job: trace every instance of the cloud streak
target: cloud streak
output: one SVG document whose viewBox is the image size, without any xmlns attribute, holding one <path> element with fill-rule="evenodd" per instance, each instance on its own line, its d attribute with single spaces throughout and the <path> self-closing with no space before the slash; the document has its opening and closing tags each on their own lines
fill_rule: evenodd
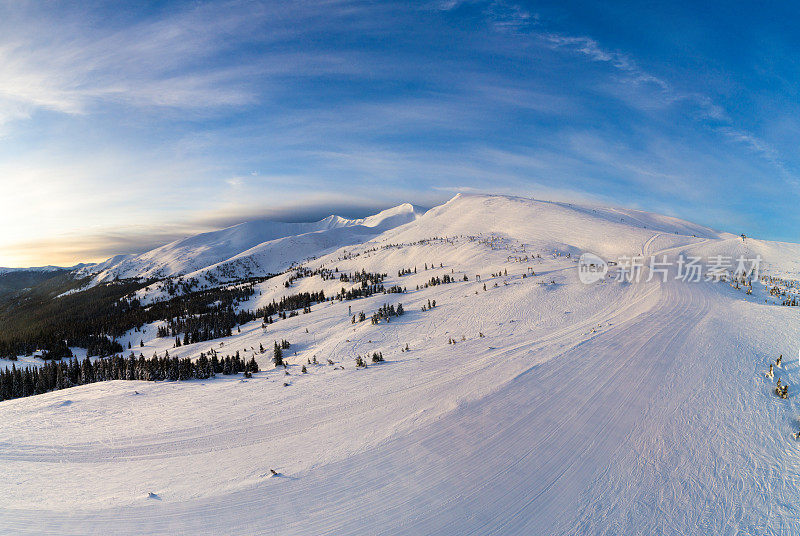
<svg viewBox="0 0 800 536">
<path fill-rule="evenodd" d="M 313 29 L 316 3 L 299 2 L 286 9 L 258 2 L 230 1 L 221 3 L 202 3 L 179 8 L 165 16 L 151 15 L 132 24 L 114 24 L 113 14 L 107 14 L 99 20 L 88 19 L 83 11 L 60 10 L 50 15 L 33 3 L 5 2 L 0 10 L 0 49 L 0 123 L 30 117 L 38 108 L 66 114 L 84 114 L 107 101 L 141 107 L 168 107 L 188 110 L 250 105 L 259 101 L 264 88 L 253 82 L 256 78 L 267 75 L 277 78 L 284 76 L 347 72 L 354 67 L 347 59 L 322 51 L 270 50 L 270 46 L 298 37 Z M 234 63 L 229 60 L 243 44 L 262 48 L 261 53 Z"/>
<path fill-rule="evenodd" d="M 800 180 L 791 173 L 775 148 L 753 134 L 735 127 L 730 116 L 722 106 L 713 102 L 710 97 L 697 93 L 682 93 L 674 89 L 670 83 L 644 70 L 629 55 L 616 51 L 605 50 L 596 40 L 586 36 L 572 36 L 546 32 L 535 34 L 535 37 L 542 40 L 554 49 L 562 49 L 585 57 L 591 61 L 605 63 L 628 76 L 630 82 L 639 85 L 654 85 L 667 103 L 690 102 L 697 111 L 698 120 L 714 122 L 716 130 L 724 134 L 729 140 L 742 144 L 754 153 L 762 157 L 779 171 L 782 178 L 792 187 L 799 188 Z"/>
</svg>

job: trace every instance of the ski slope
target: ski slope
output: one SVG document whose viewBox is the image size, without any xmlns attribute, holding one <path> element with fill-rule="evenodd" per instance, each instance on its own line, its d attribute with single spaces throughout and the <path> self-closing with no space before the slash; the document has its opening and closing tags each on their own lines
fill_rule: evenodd
<svg viewBox="0 0 800 536">
<path fill-rule="evenodd" d="M 269 354 L 255 354 L 263 371 L 248 380 L 226 376 L 192 382 L 105 382 L 0 403 L 0 466 L 5 477 L 0 483 L 0 532 L 10 534 L 641 534 L 795 534 L 800 532 L 800 443 L 791 436 L 798 428 L 800 322 L 797 309 L 765 303 L 760 289 L 750 297 L 724 283 L 663 280 L 622 283 L 608 279 L 588 286 L 579 281 L 575 258 L 585 250 L 601 255 L 763 255 L 769 269 L 788 277 L 796 273 L 800 246 L 740 238 L 658 215 L 495 196 L 459 196 L 412 221 L 310 261 L 307 266 L 388 272 L 387 285 L 404 285 L 409 292 L 314 305 L 311 313 L 277 321 L 264 331 L 257 321 L 230 337 L 172 349 L 170 341 L 146 337 L 144 351 L 192 357 L 209 348 L 252 355 L 260 344 L 288 338 L 289 375 L 269 365 Z M 287 274 L 261 283 L 248 308 L 295 292 L 336 288 L 340 283 L 305 277 L 286 289 Z M 407 313 L 387 324 L 351 323 L 348 307 L 370 314 L 384 303 L 403 303 Z M 784 354 L 784 368 L 775 372 L 790 385 L 790 400 L 777 399 L 763 373 L 778 354 Z M 355 370 L 354 357 L 381 350 L 387 362 Z M 458 282 L 415 290 L 432 277 L 451 274 Z M 415 267 L 418 273 L 397 278 L 398 269 Z M 422 312 L 427 300 L 436 300 L 436 307 Z"/>
</svg>

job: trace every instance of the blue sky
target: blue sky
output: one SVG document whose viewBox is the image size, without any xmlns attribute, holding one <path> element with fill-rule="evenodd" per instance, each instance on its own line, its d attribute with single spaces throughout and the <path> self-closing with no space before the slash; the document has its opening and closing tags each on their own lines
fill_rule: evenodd
<svg viewBox="0 0 800 536">
<path fill-rule="evenodd" d="M 800 241 L 800 110 L 798 6 L 792 3 L 735 3 L 537 2 L 440 0 L 384 3 L 337 0 L 281 2 L 137 2 L 125 7 L 109 2 L 0 2 L 0 265 L 68 264 L 142 250 L 183 235 L 256 218 L 303 220 L 336 212 L 354 217 L 405 201 L 431 207 L 460 191 L 493 192 L 629 206 L 674 215 L 725 230 L 778 240 Z"/>
</svg>

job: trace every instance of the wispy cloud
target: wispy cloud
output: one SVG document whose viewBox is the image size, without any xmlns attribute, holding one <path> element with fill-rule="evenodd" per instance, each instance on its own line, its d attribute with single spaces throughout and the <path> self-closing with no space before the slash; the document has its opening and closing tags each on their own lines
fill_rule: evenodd
<svg viewBox="0 0 800 536">
<path fill-rule="evenodd" d="M 62 24 L 45 20 L 38 21 L 35 28 L 28 25 L 24 35 L 4 27 L 0 51 L 0 96 L 5 104 L 6 114 L 15 107 L 25 109 L 43 108 L 69 114 L 84 113 L 94 103 L 104 100 L 126 101 L 133 104 L 187 107 L 241 104 L 253 100 L 252 92 L 229 82 L 240 78 L 242 73 L 203 72 L 201 68 L 189 69 L 182 68 L 218 51 L 212 46 L 225 30 L 208 30 L 202 25 L 203 17 L 195 15 L 178 17 L 167 25 L 162 21 L 114 31 L 90 31 L 79 22 L 66 21 Z M 32 36 L 53 35 L 45 44 L 34 40 Z"/>
<path fill-rule="evenodd" d="M 486 9 L 487 17 L 490 23 L 496 30 L 504 32 L 520 32 L 538 23 L 539 16 L 518 4 L 502 0 L 495 0 L 490 3 Z"/>
<path fill-rule="evenodd" d="M 722 126 L 718 130 L 735 142 L 740 143 L 772 164 L 778 171 L 782 179 L 794 188 L 798 192 L 800 192 L 800 179 L 789 170 L 786 163 L 774 147 L 750 133 L 728 126 Z"/>
<path fill-rule="evenodd" d="M 287 9 L 259 2 L 230 1 L 221 3 L 188 5 L 163 16 L 146 17 L 130 25 L 119 26 L 111 15 L 100 21 L 86 18 L 84 10 L 49 13 L 34 3 L 5 3 L 0 11 L 0 123 L 29 116 L 39 108 L 69 114 L 82 114 L 105 101 L 143 107 L 147 106 L 198 109 L 254 104 L 267 88 L 255 82 L 257 77 L 267 75 L 274 77 L 345 72 L 353 69 L 353 64 L 344 58 L 321 51 L 273 50 L 232 63 L 226 56 L 246 42 L 261 48 L 313 31 L 311 24 L 319 15 L 315 12 L 316 2 L 299 2 Z"/>
<path fill-rule="evenodd" d="M 629 54 L 604 48 L 593 38 L 586 36 L 577 36 L 537 29 L 528 34 L 534 38 L 542 41 L 554 49 L 567 51 L 573 54 L 582 56 L 591 61 L 607 64 L 625 75 L 628 82 L 638 85 L 649 85 L 655 87 L 661 97 L 668 103 L 688 102 L 694 107 L 698 120 L 711 122 L 712 129 L 719 131 L 732 141 L 742 144 L 774 166 L 786 182 L 795 188 L 800 186 L 800 179 L 791 173 L 777 150 L 765 141 L 754 134 L 734 125 L 734 121 L 722 105 L 715 103 L 712 98 L 699 92 L 684 92 L 677 89 L 666 80 L 649 72 L 643 68 Z"/>
<path fill-rule="evenodd" d="M 605 63 L 628 75 L 633 83 L 642 84 L 652 84 L 666 93 L 672 92 L 668 83 L 640 68 L 634 60 L 627 55 L 616 51 L 605 50 L 592 38 L 584 36 L 572 36 L 546 32 L 541 32 L 537 36 L 554 49 L 564 49 L 581 55 L 593 61 Z"/>
</svg>

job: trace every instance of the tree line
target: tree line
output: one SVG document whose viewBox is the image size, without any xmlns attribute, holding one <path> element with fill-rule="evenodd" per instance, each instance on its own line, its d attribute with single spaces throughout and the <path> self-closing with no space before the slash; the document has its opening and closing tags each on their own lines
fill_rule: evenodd
<svg viewBox="0 0 800 536">
<path fill-rule="evenodd" d="M 253 356 L 248 362 L 241 358 L 238 351 L 234 356 L 227 355 L 223 357 L 212 351 L 210 358 L 203 352 L 195 362 L 189 358 L 170 357 L 167 351 L 163 357 L 155 356 L 146 359 L 141 353 L 138 358 L 132 353 L 126 358 L 118 355 L 92 360 L 88 357 L 80 361 L 74 358 L 60 361 L 48 361 L 39 367 L 17 368 L 15 364 L 0 371 L 0 400 L 6 400 L 39 394 L 97 382 L 116 380 L 165 381 L 184 381 L 192 379 L 208 379 L 218 374 L 229 375 L 243 373 L 249 375 L 260 370 Z"/>
</svg>

